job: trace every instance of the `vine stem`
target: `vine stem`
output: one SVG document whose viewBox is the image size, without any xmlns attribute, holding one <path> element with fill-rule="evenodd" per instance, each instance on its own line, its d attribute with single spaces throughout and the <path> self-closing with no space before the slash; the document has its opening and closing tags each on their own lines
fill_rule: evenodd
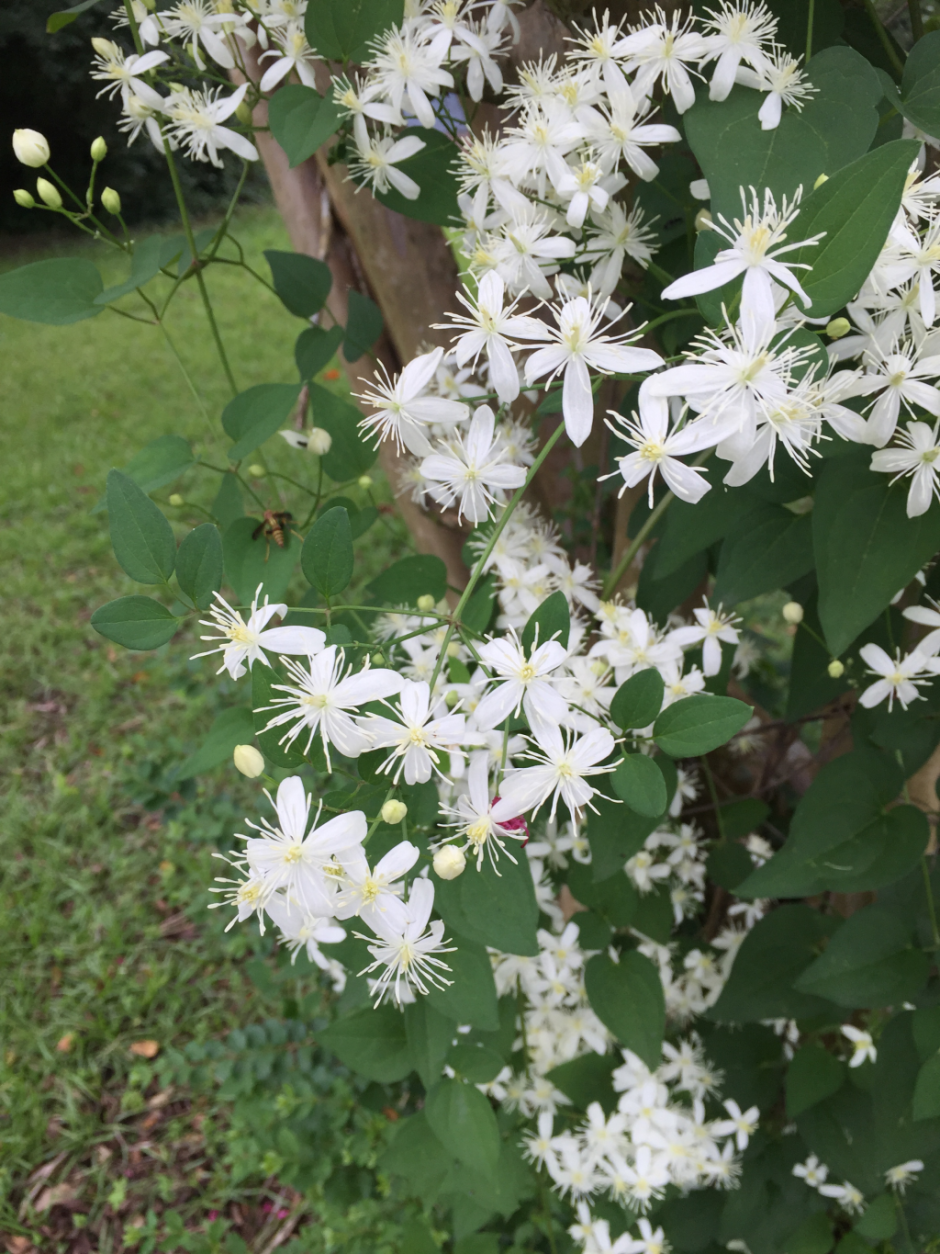
<svg viewBox="0 0 940 1254">
<path fill-rule="evenodd" d="M 890 61 L 899 75 L 903 75 L 904 66 L 878 14 L 873 0 L 863 0 L 864 5 L 875 28 L 878 37 Z"/>
<path fill-rule="evenodd" d="M 908 10 L 911 24 L 913 39 L 915 43 L 924 36 L 924 31 L 923 18 L 920 6 L 920 0 L 909 0 L 908 5 Z"/>
<path fill-rule="evenodd" d="M 513 496 L 495 528 L 483 552 L 474 566 L 467 584 L 462 593 L 447 629 L 429 685 L 432 694 L 457 623 L 473 591 L 498 540 L 524 493 L 531 483 L 535 475 L 565 430 L 563 422 L 556 429 L 548 439 L 528 471 L 525 481 Z"/>
<path fill-rule="evenodd" d="M 806 49 L 805 60 L 808 63 L 812 56 L 814 25 L 814 20 L 815 0 L 809 0 L 806 43 Z"/>
<path fill-rule="evenodd" d="M 614 570 L 610 573 L 602 591 L 602 599 L 607 599 L 611 596 L 645 540 L 655 526 L 675 497 L 670 490 L 654 508 L 634 539 L 630 544 Z"/>
</svg>

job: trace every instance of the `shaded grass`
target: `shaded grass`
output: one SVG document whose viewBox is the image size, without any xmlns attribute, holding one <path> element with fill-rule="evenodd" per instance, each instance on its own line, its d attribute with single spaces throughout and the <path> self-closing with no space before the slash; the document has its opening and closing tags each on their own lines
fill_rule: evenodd
<svg viewBox="0 0 940 1254">
<path fill-rule="evenodd" d="M 272 1012 L 244 972 L 244 957 L 263 948 L 247 930 L 223 936 L 224 918 L 206 911 L 214 848 L 227 848 L 243 814 L 258 813 L 259 791 L 225 765 L 199 783 L 177 781 L 179 766 L 204 735 L 218 706 L 232 703 L 235 684 L 214 680 L 212 660 L 189 662 L 197 634 L 190 627 L 158 653 L 132 654 L 112 646 L 89 627 L 91 611 L 106 600 L 138 590 L 113 561 L 105 514 L 90 514 L 108 473 L 161 433 L 189 437 L 197 454 L 224 466 L 227 441 L 217 419 L 230 394 L 211 348 L 195 284 L 185 284 L 171 311 L 168 324 L 212 422 L 209 426 L 158 331 L 109 313 L 71 327 L 55 328 L 0 319 L 4 469 L 0 484 L 4 568 L 0 660 L 0 777 L 3 789 L 0 863 L 0 1231 L 31 1234 L 43 1249 L 73 1248 L 44 1225 L 57 1210 L 36 1211 L 45 1186 L 72 1180 L 71 1229 L 103 1224 L 92 1248 L 121 1248 L 114 1220 L 141 1213 L 155 1198 L 188 1204 L 194 1213 L 222 1206 L 237 1194 L 219 1163 L 226 1109 L 192 1105 L 184 1094 L 154 1106 L 157 1061 L 133 1053 L 211 1036 Z M 235 267 L 217 267 L 207 277 L 239 387 L 293 379 L 292 343 L 301 327 L 271 293 Z M 271 209 L 243 213 L 236 226 L 251 263 L 264 272 L 263 248 L 290 248 L 279 220 Z M 360 583 L 388 562 L 403 531 L 394 523 L 390 531 L 375 526 L 360 549 Z M 172 491 L 208 505 L 218 481 L 190 473 L 153 495 L 164 503 Z M 297 455 L 279 440 L 264 449 L 271 465 L 297 474 Z M 175 512 L 178 536 L 204 518 L 187 505 Z M 106 284 L 124 276 L 110 258 L 102 264 Z M 25 1185 L 38 1166 L 56 1161 L 49 1177 Z"/>
</svg>

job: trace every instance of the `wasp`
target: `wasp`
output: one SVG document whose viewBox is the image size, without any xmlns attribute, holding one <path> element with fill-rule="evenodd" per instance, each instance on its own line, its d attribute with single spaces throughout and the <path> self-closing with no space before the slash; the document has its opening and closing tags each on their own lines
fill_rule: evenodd
<svg viewBox="0 0 940 1254">
<path fill-rule="evenodd" d="M 252 533 L 252 540 L 257 539 L 262 533 L 266 540 L 266 551 L 265 562 L 267 562 L 270 551 L 270 543 L 272 539 L 278 547 L 283 549 L 289 542 L 290 534 L 297 534 L 291 527 L 293 516 L 290 511 L 282 510 L 265 510 L 261 521 Z"/>
</svg>

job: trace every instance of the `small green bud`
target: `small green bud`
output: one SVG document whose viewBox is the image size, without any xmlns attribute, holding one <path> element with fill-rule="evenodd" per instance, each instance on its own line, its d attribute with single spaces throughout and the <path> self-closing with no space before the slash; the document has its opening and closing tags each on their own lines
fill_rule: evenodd
<svg viewBox="0 0 940 1254">
<path fill-rule="evenodd" d="M 839 659 L 835 659 L 829 663 L 827 669 L 828 675 L 834 679 L 840 679 L 844 673 L 845 669 L 844 665 Z"/>
<path fill-rule="evenodd" d="M 40 177 L 37 181 L 37 191 L 42 201 L 49 207 L 53 209 L 62 209 L 62 199 L 60 193 L 53 183 Z"/>
<path fill-rule="evenodd" d="M 712 216 L 710 212 L 707 208 L 702 208 L 697 213 L 694 222 L 694 228 L 696 232 L 700 233 L 705 230 L 711 229 L 713 222 Z"/>
<path fill-rule="evenodd" d="M 30 209 L 34 207 L 36 202 L 33 196 L 25 189 L 16 189 L 13 193 L 16 203 L 23 208 Z"/>
<path fill-rule="evenodd" d="M 814 184 L 813 190 L 815 190 L 822 186 L 828 180 L 829 176 L 824 173 L 821 173 L 816 180 Z"/>
<path fill-rule="evenodd" d="M 785 621 L 789 624 L 795 626 L 802 622 L 804 615 L 804 611 L 803 606 L 799 603 L 791 600 L 782 607 L 782 615 Z"/>
<path fill-rule="evenodd" d="M 237 107 L 235 111 L 236 118 L 244 125 L 250 125 L 252 120 L 252 111 L 243 100 Z"/>
<path fill-rule="evenodd" d="M 179 508 L 185 504 L 184 499 L 179 493 L 172 493 L 168 499 L 168 503 L 173 507 Z"/>
<path fill-rule="evenodd" d="M 418 610 L 424 612 L 433 610 L 435 603 L 435 598 L 430 594 L 423 594 L 417 600 L 417 606 Z"/>
<path fill-rule="evenodd" d="M 263 478 L 266 473 L 265 469 L 262 465 L 255 463 L 248 466 L 248 471 L 251 476 L 255 478 Z"/>
<path fill-rule="evenodd" d="M 460 697 L 456 690 L 450 689 L 445 695 L 444 700 L 448 709 L 452 709 L 460 702 Z"/>
<path fill-rule="evenodd" d="M 451 641 L 448 645 L 446 652 L 449 658 L 456 658 L 459 656 L 461 647 L 459 641 Z"/>
<path fill-rule="evenodd" d="M 92 160 L 97 163 L 105 159 L 107 155 L 108 150 L 106 142 L 103 137 L 99 136 L 93 141 L 90 149 Z"/>
<path fill-rule="evenodd" d="M 380 651 L 377 651 L 372 654 L 370 660 L 372 665 L 380 667 L 384 666 L 386 661 L 384 654 Z"/>
<path fill-rule="evenodd" d="M 373 479 L 368 474 L 364 474 L 358 478 L 358 487 L 364 490 L 367 490 L 373 486 Z"/>
<path fill-rule="evenodd" d="M 825 329 L 827 336 L 833 340 L 839 339 L 845 336 L 851 329 L 851 325 L 848 319 L 844 317 L 839 317 L 830 321 L 827 325 Z"/>
<path fill-rule="evenodd" d="M 102 203 L 105 209 L 111 214 L 116 216 L 121 213 L 121 199 L 117 191 L 107 186 L 101 193 Z"/>
<path fill-rule="evenodd" d="M 392 825 L 396 825 L 402 822 L 408 813 L 408 806 L 400 800 L 390 799 L 383 804 L 380 812 L 383 822 Z"/>
</svg>

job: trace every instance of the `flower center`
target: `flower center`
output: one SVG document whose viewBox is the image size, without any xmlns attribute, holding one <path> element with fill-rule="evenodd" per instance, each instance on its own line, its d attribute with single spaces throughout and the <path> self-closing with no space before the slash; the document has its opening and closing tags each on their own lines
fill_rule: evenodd
<svg viewBox="0 0 940 1254">
<path fill-rule="evenodd" d="M 489 834 L 490 825 L 487 819 L 483 818 L 468 826 L 466 831 L 466 835 L 473 845 L 478 847 L 484 844 Z"/>
<path fill-rule="evenodd" d="M 528 684 L 536 677 L 537 673 L 535 669 L 530 662 L 525 662 L 519 670 L 519 679 L 524 683 Z"/>
</svg>

